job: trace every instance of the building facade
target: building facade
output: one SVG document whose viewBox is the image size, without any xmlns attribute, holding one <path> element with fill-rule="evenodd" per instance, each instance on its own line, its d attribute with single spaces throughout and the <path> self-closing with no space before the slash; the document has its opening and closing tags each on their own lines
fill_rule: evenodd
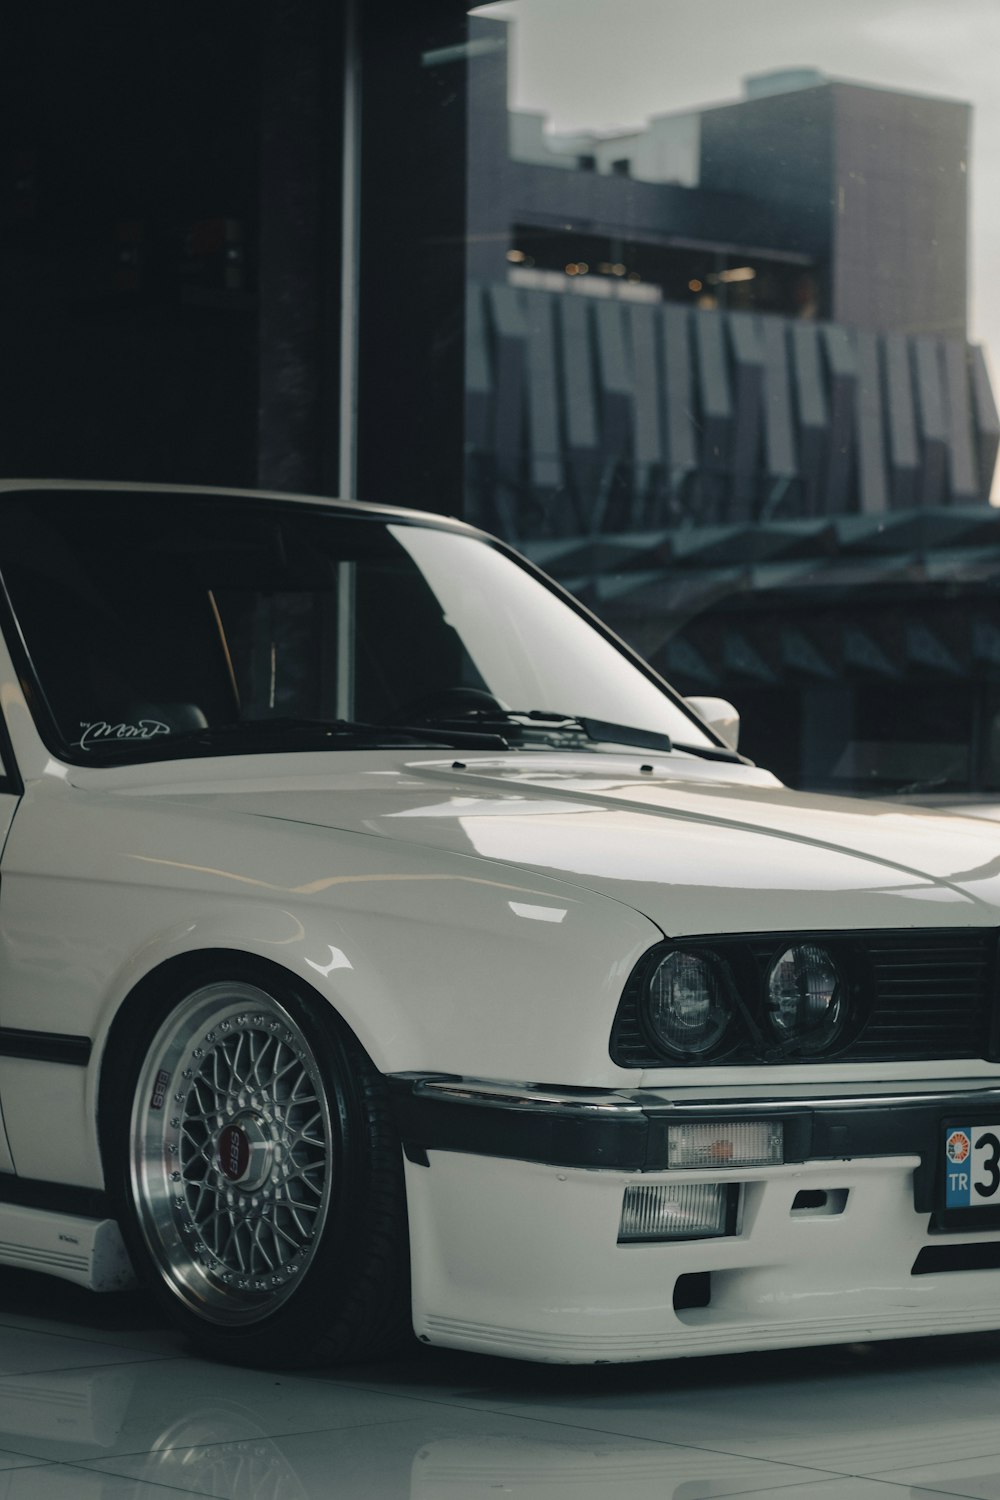
<svg viewBox="0 0 1000 1500">
<path fill-rule="evenodd" d="M 0 450 L 6 474 L 233 484 L 348 494 L 460 514 L 520 544 L 608 619 L 685 691 L 728 695 L 744 711 L 744 747 L 793 783 L 878 790 L 923 786 L 988 792 L 1000 779 L 995 757 L 997 533 L 990 501 L 1000 428 L 984 352 L 968 339 L 970 106 L 962 101 L 828 77 L 810 68 L 757 72 L 736 101 L 663 109 L 639 127 L 552 133 L 544 115 L 509 105 L 510 40 L 519 7 L 483 16 L 457 0 L 316 6 L 309 0 L 143 7 L 94 47 L 90 16 L 65 0 L 47 0 L 9 15 L 2 54 L 5 172 L 0 270 L 8 289 Z"/>
<path fill-rule="evenodd" d="M 985 356 L 967 337 L 969 106 L 958 102 L 828 79 L 810 70 L 751 78 L 740 102 L 652 120 L 644 133 L 551 136 L 540 119 L 507 110 L 506 26 L 480 20 L 470 153 L 466 513 L 525 547 L 686 691 L 731 696 L 744 711 L 746 748 L 793 783 L 839 790 L 984 791 L 996 784 L 993 632 L 996 514 L 989 506 L 1000 428 Z"/>
</svg>

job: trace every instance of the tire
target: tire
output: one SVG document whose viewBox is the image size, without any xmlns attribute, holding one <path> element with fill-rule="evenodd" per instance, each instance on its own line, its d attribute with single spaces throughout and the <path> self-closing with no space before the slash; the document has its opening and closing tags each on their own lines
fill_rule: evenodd
<svg viewBox="0 0 1000 1500">
<path fill-rule="evenodd" d="M 409 1328 L 409 1274 L 401 1152 L 382 1079 L 356 1039 L 322 1001 L 306 1002 L 288 986 L 230 966 L 163 1000 L 139 1041 L 129 1087 L 112 1107 L 109 1141 L 114 1153 L 122 1229 L 136 1265 L 175 1323 L 209 1356 L 243 1364 L 295 1367 L 372 1357 L 400 1344 Z"/>
</svg>

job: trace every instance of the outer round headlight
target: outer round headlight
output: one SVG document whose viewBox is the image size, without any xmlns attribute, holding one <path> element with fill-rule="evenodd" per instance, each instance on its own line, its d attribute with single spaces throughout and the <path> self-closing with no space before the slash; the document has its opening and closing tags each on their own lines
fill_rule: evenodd
<svg viewBox="0 0 1000 1500">
<path fill-rule="evenodd" d="M 827 951 L 818 945 L 806 943 L 785 949 L 772 963 L 768 977 L 767 1007 L 771 1026 L 781 1040 L 792 1043 L 797 1051 L 807 1053 L 822 1051 L 833 1043 L 843 1028 L 847 1015 L 846 995 L 836 965 Z"/>
<path fill-rule="evenodd" d="M 646 1013 L 652 1036 L 663 1050 L 679 1058 L 697 1058 L 709 1053 L 722 1038 L 730 1022 L 731 1014 L 718 968 L 707 959 L 691 952 L 675 951 L 666 955 L 655 968 L 648 982 Z"/>
</svg>

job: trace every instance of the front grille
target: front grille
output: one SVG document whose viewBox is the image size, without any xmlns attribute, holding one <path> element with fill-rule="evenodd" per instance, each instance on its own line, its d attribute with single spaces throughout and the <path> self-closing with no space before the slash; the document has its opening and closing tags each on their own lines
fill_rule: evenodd
<svg viewBox="0 0 1000 1500">
<path fill-rule="evenodd" d="M 992 959 L 995 945 L 993 933 L 933 933 L 914 938 L 911 934 L 880 937 L 866 944 L 875 979 L 873 1012 L 856 1040 L 850 1056 L 880 1060 L 894 1057 L 963 1056 L 986 1057 L 990 1040 Z"/>
<path fill-rule="evenodd" d="M 934 929 L 863 933 L 785 933 L 718 938 L 701 937 L 660 945 L 636 967 L 625 989 L 613 1027 L 610 1050 L 613 1061 L 624 1067 L 700 1066 L 734 1062 L 823 1062 L 829 1060 L 867 1062 L 990 1057 L 995 1047 L 993 1034 L 997 933 L 994 929 Z M 673 947 L 708 952 L 721 957 L 733 979 L 740 1012 L 724 1053 L 697 1063 L 678 1064 L 661 1054 L 645 1034 L 639 1003 L 649 968 Z M 815 942 L 828 948 L 848 982 L 855 1022 L 832 1052 L 808 1057 L 789 1054 L 770 1041 L 763 1021 L 766 978 L 771 961 L 792 943 Z"/>
</svg>

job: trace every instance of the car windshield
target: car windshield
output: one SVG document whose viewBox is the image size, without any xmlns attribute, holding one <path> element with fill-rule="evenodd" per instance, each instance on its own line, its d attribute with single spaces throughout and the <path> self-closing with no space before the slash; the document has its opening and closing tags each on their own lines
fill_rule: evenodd
<svg viewBox="0 0 1000 1500">
<path fill-rule="evenodd" d="M 422 740 L 447 745 L 558 742 L 560 716 L 573 716 L 577 743 L 616 738 L 586 728 L 599 720 L 608 731 L 624 725 L 711 752 L 712 742 L 662 689 L 548 586 L 498 547 L 464 532 L 323 506 L 242 497 L 85 491 L 28 493 L 7 501 L 3 577 L 56 749 L 76 761 L 306 747 L 319 733 L 331 749 Z M 509 736 L 500 737 L 510 710 L 518 711 Z"/>
</svg>

